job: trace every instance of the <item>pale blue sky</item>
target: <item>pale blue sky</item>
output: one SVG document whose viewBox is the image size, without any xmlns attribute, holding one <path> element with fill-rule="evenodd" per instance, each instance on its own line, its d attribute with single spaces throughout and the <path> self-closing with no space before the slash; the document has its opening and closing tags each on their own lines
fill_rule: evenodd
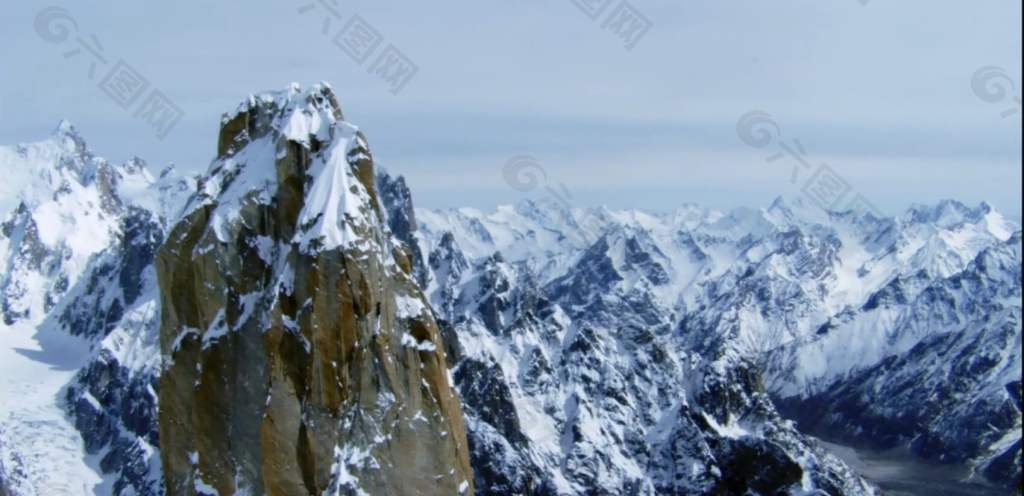
<svg viewBox="0 0 1024 496">
<path fill-rule="evenodd" d="M 205 170 L 215 150 L 220 116 L 251 93 L 326 80 L 335 88 L 347 119 L 363 128 L 378 161 L 408 179 L 419 207 L 473 206 L 482 208 L 543 196 L 514 190 L 503 182 L 502 167 L 512 155 L 533 155 L 546 170 L 548 184 L 565 183 L 578 206 L 600 205 L 668 210 L 687 201 L 718 207 L 767 206 L 777 195 L 798 196 L 808 172 L 791 185 L 792 159 L 765 163 L 779 147 L 750 148 L 736 136 L 736 121 L 752 109 L 770 113 L 787 140 L 798 137 L 814 166 L 824 161 L 867 198 L 889 215 L 913 203 L 955 198 L 973 205 L 986 198 L 1009 215 L 1021 215 L 1021 112 L 1001 119 L 1000 112 L 1017 105 L 1009 97 L 998 103 L 983 102 L 971 91 L 971 77 L 981 66 L 1001 65 L 1021 96 L 1021 0 L 872 0 L 864 7 L 855 0 L 695 1 L 630 0 L 654 25 L 630 52 L 602 24 L 619 0 L 594 22 L 568 0 L 506 2 L 458 0 L 432 2 L 340 0 L 328 35 L 321 34 L 326 10 L 297 11 L 314 0 L 280 1 L 258 0 L 152 2 L 95 0 L 0 2 L 0 143 L 8 145 L 45 138 L 62 117 L 74 122 L 97 154 L 119 161 L 138 154 L 157 170 L 170 161 L 189 170 Z M 97 88 L 98 81 L 122 57 L 186 112 L 163 142 Z M 32 26 L 39 10 L 54 5 L 68 9 L 85 41 L 96 34 L 110 63 L 88 80 L 90 56 L 63 57 L 77 42 L 46 43 Z M 332 37 L 357 13 L 385 37 L 377 52 L 362 66 L 330 42 Z M 421 68 L 397 97 L 366 68 L 386 45 L 393 44 Z"/>
</svg>

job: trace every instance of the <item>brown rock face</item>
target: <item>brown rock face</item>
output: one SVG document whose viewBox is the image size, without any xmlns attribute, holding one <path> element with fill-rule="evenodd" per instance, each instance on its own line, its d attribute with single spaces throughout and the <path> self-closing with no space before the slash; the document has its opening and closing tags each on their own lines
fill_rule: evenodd
<svg viewBox="0 0 1024 496">
<path fill-rule="evenodd" d="M 189 208 L 156 256 L 162 307 L 160 338 L 164 364 L 159 393 L 159 430 L 167 495 L 319 495 L 323 494 L 440 495 L 473 494 L 472 480 L 460 402 L 450 380 L 441 335 L 411 275 L 406 248 L 388 233 L 374 190 L 372 158 L 362 134 L 345 122 L 329 88 L 319 85 L 302 94 L 297 89 L 250 98 L 233 117 L 225 116 L 219 143 L 219 157 Z"/>
</svg>

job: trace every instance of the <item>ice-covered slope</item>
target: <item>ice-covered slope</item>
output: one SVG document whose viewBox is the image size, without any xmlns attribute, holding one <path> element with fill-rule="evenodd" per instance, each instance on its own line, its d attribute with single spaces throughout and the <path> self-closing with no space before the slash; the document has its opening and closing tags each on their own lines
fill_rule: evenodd
<svg viewBox="0 0 1024 496">
<path fill-rule="evenodd" d="M 17 494 L 161 495 L 165 494 L 374 494 L 417 493 L 472 494 L 473 486 L 459 401 L 446 363 L 442 336 L 416 284 L 411 250 L 391 237 L 389 226 L 401 227 L 401 218 L 385 218 L 376 195 L 373 164 L 364 136 L 346 121 L 326 84 L 252 96 L 223 122 L 217 156 L 205 177 L 187 178 L 169 168 L 156 178 L 139 159 L 115 166 L 93 155 L 69 123 L 62 123 L 49 141 L 0 149 L 0 165 L 5 178 L 0 242 L 5 264 L 0 277 L 0 489 Z M 404 194 L 397 184 L 384 194 Z"/>
<path fill-rule="evenodd" d="M 1009 241 L 984 249 L 966 268 L 949 277 L 939 278 L 914 294 L 893 284 L 871 298 L 866 306 L 868 311 L 897 308 L 899 298 L 911 298 L 898 314 L 886 338 L 893 344 L 891 352 L 870 367 L 853 369 L 842 380 L 833 382 L 829 389 L 806 398 L 783 400 L 808 431 L 837 433 L 848 442 L 887 448 L 910 442 L 913 452 L 933 460 L 967 462 L 992 480 L 1011 481 L 1020 479 L 1021 429 L 1021 239 L 1019 231 Z M 780 350 L 776 358 L 791 356 L 787 350 Z M 900 343 L 916 341 L 908 350 Z M 827 344 L 815 350 L 824 355 Z"/>
<path fill-rule="evenodd" d="M 700 298 L 700 286 L 729 272 L 755 237 L 772 233 L 776 223 L 763 212 L 743 210 L 725 214 L 687 205 L 671 216 L 601 210 L 591 214 L 591 233 L 565 233 L 564 209 L 523 202 L 488 215 L 471 209 L 438 212 L 416 209 L 418 243 L 428 264 L 428 292 L 433 307 L 457 337 L 455 380 L 463 397 L 478 492 L 488 494 L 790 494 L 872 494 L 874 490 L 813 441 L 777 416 L 753 363 L 737 352 L 699 355 L 686 349 L 684 337 L 673 332 L 688 305 Z"/>
<path fill-rule="evenodd" d="M 433 306 L 455 325 L 468 355 L 478 357 L 502 373 L 521 416 L 538 417 L 561 442 L 544 439 L 562 476 L 567 473 L 574 444 L 565 444 L 571 407 L 558 392 L 517 390 L 526 378 L 547 369 L 556 388 L 575 387 L 565 354 L 576 331 L 543 339 L 522 337 L 515 331 L 545 310 L 561 316 L 565 329 L 592 328 L 613 345 L 599 362 L 605 368 L 627 356 L 638 356 L 630 328 L 641 329 L 673 355 L 689 356 L 694 364 L 719 363 L 725 375 L 741 369 L 764 377 L 766 390 L 794 418 L 804 419 L 810 410 L 831 421 L 834 437 L 850 437 L 883 448 L 926 436 L 914 446 L 919 455 L 939 458 L 937 452 L 956 445 L 943 459 L 971 465 L 1000 483 L 1020 475 L 1020 461 L 1005 450 L 1020 445 L 1020 408 L 1012 386 L 1020 384 L 1020 263 L 1018 226 L 984 203 L 972 208 L 953 201 L 914 207 L 893 219 L 825 212 L 802 201 L 779 199 L 767 209 L 719 212 L 687 204 L 671 214 L 602 210 L 569 212 L 575 219 L 586 219 L 587 231 L 579 233 L 561 206 L 526 202 L 487 213 L 466 209 L 442 211 L 416 210 L 421 245 L 433 273 L 428 282 Z M 824 408 L 826 392 L 841 388 L 871 404 L 872 394 L 885 395 L 888 401 L 875 403 L 886 413 L 857 419 L 851 409 Z M 961 360 L 943 351 L 938 358 L 915 351 L 932 342 L 960 348 Z M 959 374 L 956 394 L 941 393 L 936 378 L 951 370 Z M 907 423 L 907 414 L 925 403 L 931 425 Z M 632 377 L 651 366 L 635 364 L 618 366 L 625 377 Z M 887 376 L 891 360 L 901 360 L 906 371 Z M 701 387 L 682 381 L 674 389 L 689 395 Z M 923 391 L 919 397 L 899 396 L 895 391 L 910 387 Z M 989 470 L 993 458 L 1001 456 L 1009 470 Z M 648 444 L 657 428 L 642 423 Z M 870 378 L 876 389 L 854 392 Z M 639 399 L 627 394 L 626 404 L 633 410 Z M 688 396 L 697 409 L 715 409 Z M 984 291 L 966 282 L 982 278 Z M 611 422 L 615 415 L 596 414 L 600 421 Z M 612 379 L 595 372 L 598 383 Z M 875 422 L 874 435 L 865 423 Z"/>
<path fill-rule="evenodd" d="M 225 120 L 217 157 L 201 183 L 169 169 L 153 175 L 140 159 L 114 165 L 94 156 L 67 122 L 45 142 L 0 148 L 0 251 L 5 256 L 0 289 L 0 494 L 56 489 L 75 494 L 162 494 L 166 454 L 186 492 L 215 488 L 223 494 L 281 479 L 280 490 L 386 491 L 390 480 L 372 464 L 415 464 L 425 474 L 451 458 L 454 471 L 441 479 L 446 494 L 463 489 L 490 494 L 869 494 L 875 491 L 775 411 L 777 405 L 805 429 L 881 447 L 909 443 L 918 455 L 971 465 L 979 475 L 1004 482 L 1020 475 L 1020 228 L 986 204 L 971 208 L 952 201 L 913 208 L 894 218 L 829 214 L 798 201 L 777 201 L 768 208 L 722 212 L 686 204 L 668 215 L 634 211 L 569 211 L 554 202 L 499 207 L 496 212 L 415 210 L 405 181 L 373 169 L 365 141 L 322 86 L 253 96 Z M 390 446 L 377 442 L 371 422 L 327 429 L 321 419 L 351 414 L 353 405 L 309 385 L 327 385 L 322 376 L 358 384 L 359 397 L 425 405 L 423 426 L 402 423 L 412 412 L 393 412 Z M 442 392 L 452 383 L 461 395 L 473 478 L 457 455 L 417 455 L 439 446 L 458 446 L 453 409 Z M 158 398 L 168 405 L 193 404 L 192 431 L 168 434 L 174 454 L 161 453 Z M 250 463 L 268 434 L 317 431 L 312 441 L 271 442 L 270 475 L 252 473 Z M 262 424 L 242 404 L 290 421 L 250 437 L 238 432 Z M 277 378 L 269 395 L 250 385 L 265 372 Z M 154 262 L 165 246 L 164 287 L 162 291 Z M 354 343 L 343 358 L 330 343 Z M 232 409 L 230 429 L 213 421 Z M 333 375 L 335 363 L 363 364 Z M 343 437 L 337 452 L 320 448 Z M 223 465 L 239 468 L 230 477 L 218 471 Z M 364 401 L 356 411 L 380 413 Z"/>
<path fill-rule="evenodd" d="M 170 221 L 175 218 L 194 188 L 194 180 L 179 174 L 171 166 L 155 177 L 142 160 L 134 159 L 118 166 L 93 155 L 69 122 L 61 122 L 49 140 L 15 147 L 0 147 L 0 169 L 3 173 L 0 245 L 4 266 L 0 276 L 0 303 L 4 321 L 0 325 L 0 454 L 5 481 L 16 494 L 34 494 L 51 486 L 79 494 L 94 490 L 107 495 L 114 488 L 134 485 L 144 492 L 159 482 L 159 463 L 152 457 L 155 444 L 155 393 L 147 387 L 154 383 L 160 359 L 155 347 L 155 274 L 152 269 L 153 253 Z"/>
</svg>

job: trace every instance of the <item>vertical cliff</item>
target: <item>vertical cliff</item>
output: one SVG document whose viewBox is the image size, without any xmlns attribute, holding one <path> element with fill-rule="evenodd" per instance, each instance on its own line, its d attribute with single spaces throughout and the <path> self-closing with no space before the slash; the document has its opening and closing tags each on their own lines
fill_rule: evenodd
<svg viewBox="0 0 1024 496">
<path fill-rule="evenodd" d="M 364 135 L 345 120 L 329 86 L 319 84 L 304 92 L 295 85 L 286 91 L 251 97 L 233 114 L 223 116 L 217 157 L 183 216 L 156 255 L 161 304 L 160 341 L 164 369 L 159 382 L 159 434 L 167 495 L 232 494 L 300 495 L 309 494 L 473 494 L 472 479 L 460 404 L 448 370 L 441 335 L 413 276 L 409 249 L 391 235 L 376 195 L 372 158 Z"/>
</svg>

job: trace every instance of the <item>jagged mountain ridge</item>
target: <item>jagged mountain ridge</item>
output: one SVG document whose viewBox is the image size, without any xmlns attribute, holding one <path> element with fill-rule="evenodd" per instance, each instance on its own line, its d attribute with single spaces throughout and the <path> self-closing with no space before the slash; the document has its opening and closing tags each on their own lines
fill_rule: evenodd
<svg viewBox="0 0 1024 496">
<path fill-rule="evenodd" d="M 89 260 L 84 269 L 69 281 L 70 290 L 47 315 L 41 310 L 33 314 L 49 323 L 48 327 L 26 320 L 24 328 L 5 327 L 3 332 L 24 331 L 20 337 L 40 340 L 38 358 L 50 358 L 56 351 L 69 352 L 75 359 L 59 364 L 66 372 L 47 381 L 53 394 L 44 410 L 54 428 L 39 430 L 57 447 L 30 459 L 32 442 L 4 429 L 4 483 L 23 493 L 44 487 L 78 492 L 77 487 L 100 494 L 163 494 L 164 454 L 160 446 L 158 397 L 167 393 L 165 367 L 175 362 L 158 349 L 161 338 L 161 302 L 166 292 L 161 293 L 154 261 L 157 252 L 169 246 L 164 240 L 181 237 L 172 230 L 183 210 L 191 213 L 205 208 L 185 207 L 185 202 L 202 205 L 221 196 L 214 187 L 224 188 L 228 179 L 250 185 L 256 184 L 234 174 L 228 164 L 213 165 L 214 174 L 198 181 L 168 172 L 153 184 L 144 199 L 169 197 L 157 207 L 152 204 L 126 205 L 124 218 L 115 223 L 119 230 L 105 246 L 76 254 Z M 682 429 L 665 432 L 666 439 L 676 439 L 677 447 L 665 447 L 664 471 L 673 472 L 675 459 L 684 455 L 705 467 L 708 477 L 714 478 L 716 467 L 709 463 L 710 446 L 688 420 Z M 396 243 L 390 254 L 411 275 L 428 264 L 419 251 Z M 412 199 L 402 182 L 379 174 L 376 179 L 383 203 Z M 408 207 L 403 215 L 390 208 L 378 213 L 392 230 L 417 236 Z M 456 327 L 442 320 L 438 328 L 446 355 L 460 360 L 462 351 Z M 199 465 L 187 490 L 201 491 L 240 481 L 202 477 L 204 456 L 194 456 Z M 13 408 L 15 414 L 4 417 L 4 427 L 41 426 L 26 414 L 40 414 L 40 409 Z M 231 334 L 221 335 L 213 326 L 206 331 L 178 333 L 173 338 L 195 339 L 215 346 Z M 451 378 L 459 385 L 489 380 L 487 374 L 477 374 L 469 363 L 454 370 Z M 501 465 L 473 468 L 486 480 L 500 480 L 505 474 L 516 479 L 517 471 Z M 538 476 L 536 490 L 552 493 L 580 490 Z M 496 257 L 491 274 L 479 280 L 479 287 L 498 284 L 504 261 Z M 756 487 L 781 487 L 792 482 L 792 474 L 781 479 L 752 480 Z M 513 314 L 483 298 L 496 322 L 513 318 Z M 235 139 L 222 139 L 221 153 L 227 156 L 239 152 L 231 146 Z M 336 489 L 351 490 L 352 479 L 338 474 Z M 579 461 L 586 472 L 599 474 L 601 467 L 591 465 L 581 453 Z M 63 459 L 78 461 L 56 472 L 47 469 Z M 591 336 L 584 330 L 578 348 L 585 355 Z M 230 224 L 213 222 L 210 228 L 214 238 Z M 303 237 L 299 247 L 315 247 L 318 236 Z M 241 248 L 260 250 L 261 243 L 240 243 Z M 77 136 L 71 141 L 82 142 L 75 153 L 85 155 L 84 141 Z M 317 228 L 316 216 L 312 223 L 298 222 L 303 229 Z M 594 490 L 609 481 L 588 480 Z M 532 419 L 524 417 L 524 431 L 531 431 Z M 522 459 L 534 457 L 526 449 L 517 455 Z M 478 392 L 490 396 L 494 390 L 486 386 Z M 318 239 L 344 241 L 344 237 L 327 236 Z M 519 434 L 518 443 L 530 443 L 525 434 Z M 193 253 L 209 254 L 215 251 L 192 249 Z M 689 491 L 696 486 L 680 485 L 678 490 Z M 359 152 L 352 155 L 357 162 L 363 158 Z M 193 464 L 193 455 L 188 455 L 186 465 Z M 214 192 L 203 197 L 199 190 Z M 271 160 L 281 159 L 275 150 Z M 261 259 L 258 252 L 248 260 Z M 245 132 L 242 143 L 253 133 Z M 654 375 L 649 380 L 665 382 Z M 614 491 L 612 483 L 603 491 Z M 212 294 L 203 300 L 217 300 Z"/>
<path fill-rule="evenodd" d="M 501 228 L 471 209 L 441 214 L 412 208 L 412 195 L 402 179 L 364 170 L 344 179 L 375 200 L 360 199 L 363 208 L 384 207 L 364 218 L 379 234 L 389 231 L 404 243 L 375 241 L 402 272 L 420 285 L 437 320 L 436 340 L 452 366 L 452 380 L 462 397 L 476 491 L 488 494 L 741 494 L 746 491 L 870 495 L 873 491 L 827 452 L 776 415 L 772 402 L 794 397 L 809 402 L 826 391 L 831 369 L 794 380 L 785 364 L 808 363 L 803 345 L 785 353 L 784 326 L 776 325 L 760 339 L 747 328 L 732 335 L 731 320 L 712 317 L 746 275 L 755 294 L 793 272 L 841 282 L 851 271 L 835 270 L 839 259 L 873 277 L 879 268 L 900 267 L 901 291 L 847 290 L 842 298 L 813 284 L 781 285 L 779 292 L 823 299 L 795 325 L 797 337 L 830 335 L 835 328 L 804 323 L 860 297 L 880 309 L 889 298 L 899 302 L 942 279 L 955 278 L 974 258 L 999 244 L 979 237 L 934 240 L 935 226 L 977 225 L 993 212 L 954 205 L 915 209 L 911 220 L 843 219 L 849 230 L 830 234 L 821 213 L 780 201 L 765 213 L 748 209 L 723 213 L 688 205 L 667 216 L 600 209 L 591 234 L 563 233 L 564 212 L 527 203 L 498 210 L 507 226 Z M 157 399 L 160 394 L 160 293 L 154 259 L 196 187 L 196 180 L 169 170 L 157 179 L 135 160 L 109 173 L 74 132 L 48 145 L 46 163 L 69 164 L 68 172 L 52 171 L 25 210 L 13 206 L 8 220 L 15 235 L 48 214 L 70 220 L 105 203 L 118 214 L 101 211 L 109 235 L 67 257 L 68 240 L 46 244 L 48 233 L 0 237 L 8 260 L 36 279 L 30 290 L 10 290 L 13 325 L 4 323 L 5 356 L 28 356 L 64 371 L 38 378 L 54 387 L 39 389 L 60 401 L 13 405 L 5 387 L 5 408 L 0 419 L 0 485 L 22 493 L 72 478 L 97 494 L 162 494 Z M 232 125 L 229 118 L 218 148 L 222 167 L 203 183 L 209 199 L 219 203 L 225 184 L 239 178 L 225 160 L 245 149 L 259 124 Z M 298 136 L 312 129 L 312 140 L 286 146 L 284 156 L 323 146 L 323 128 L 302 120 Z M 299 250 L 351 239 L 346 233 L 302 237 Z M 866 246 L 853 264 L 844 250 L 851 236 Z M 261 244 L 235 243 L 254 264 L 260 258 Z M 32 455 L 26 448 L 44 438 L 59 448 Z M 857 384 L 877 384 L 879 375 L 867 363 Z M 315 230 L 329 224 L 315 214 L 297 227 Z M 9 427 L 31 425 L 44 437 L 27 438 Z M 912 358 L 916 343 L 897 341 L 893 348 Z M 1002 456 L 979 468 L 1006 465 L 1013 472 L 1013 457 Z M 242 318 L 246 305 L 231 297 L 225 306 Z M 275 163 L 280 149 L 263 144 L 268 154 L 255 154 Z M 5 339 L 15 332 L 40 344 L 26 345 Z M 973 342 L 973 334 L 944 347 L 958 350 Z M 958 415 L 939 415 L 936 428 L 957 422 Z M 370 154 L 352 153 L 354 172 Z M 268 95 L 252 97 L 243 108 L 268 102 Z M 232 258 L 210 251 L 214 267 Z M 341 219 L 349 209 L 324 201 Z M 1008 229 L 994 218 L 986 230 Z M 215 332 L 207 342 L 215 345 L 226 338 Z M 344 493 L 354 486 L 338 483 L 331 487 Z M 34 281 L 5 273 L 5 281 Z M 194 334 L 202 356 L 203 330 Z M 53 177 L 71 177 L 66 188 Z M 19 389 L 17 402 L 33 396 Z M 31 171 L 37 160 L 18 164 Z M 55 193 L 70 188 L 76 195 Z"/>
<path fill-rule="evenodd" d="M 873 494 L 876 490 L 848 470 L 845 465 L 777 415 L 752 363 L 735 354 L 710 361 L 683 350 L 671 333 L 676 315 L 658 296 L 673 284 L 665 267 L 679 254 L 656 249 L 653 238 L 634 226 L 613 226 L 589 247 L 557 231 L 563 212 L 526 203 L 499 209 L 490 220 L 468 208 L 442 213 L 416 209 L 420 229 L 412 233 L 431 272 L 427 291 L 435 312 L 451 325 L 459 343 L 455 376 L 464 401 L 478 492 L 489 494 L 703 494 L 784 493 Z M 710 256 L 694 251 L 681 257 L 696 264 L 709 264 Z M 691 271 L 713 273 L 711 265 Z M 606 220 L 613 214 L 605 209 L 598 216 Z M 637 283 L 654 291 L 635 291 Z M 389 209 L 407 209 L 409 205 L 391 205 Z M 693 247 L 692 239 L 679 245 Z"/>
<path fill-rule="evenodd" d="M 671 352 L 690 354 L 697 363 L 749 364 L 750 374 L 764 374 L 766 393 L 805 429 L 879 449 L 910 443 L 918 456 L 973 466 L 977 474 L 1001 484 L 1015 482 L 1020 475 L 1020 228 L 986 204 L 973 208 L 948 200 L 933 207 L 916 206 L 894 219 L 826 212 L 799 201 L 778 199 L 769 209 L 720 212 L 687 204 L 671 214 L 607 210 L 569 212 L 571 218 L 589 220 L 586 231 L 572 233 L 564 207 L 527 201 L 486 214 L 472 209 L 415 211 L 425 258 L 451 260 L 430 267 L 438 274 L 429 281 L 433 307 L 473 333 L 459 332 L 462 344 L 467 333 L 489 343 L 481 355 L 514 355 L 498 366 L 513 392 L 532 371 L 531 347 L 541 346 L 542 339 L 494 344 L 490 335 L 507 336 L 535 311 L 519 300 L 550 300 L 567 314 L 567 320 L 605 328 L 612 337 L 630 324 L 648 330 Z M 524 388 L 516 403 L 528 409 L 518 413 L 556 424 L 555 433 L 565 433 L 564 407 L 547 405 L 549 393 Z M 494 296 L 479 292 L 477 280 L 492 273 L 495 259 L 505 260 L 508 288 Z M 953 391 L 938 386 L 945 371 L 957 371 Z M 549 363 L 559 355 L 557 338 L 544 355 Z M 554 375 L 564 385 L 563 366 L 553 366 Z M 927 414 L 906 417 L 925 404 Z M 467 295 L 481 295 L 481 302 L 467 302 Z M 454 279 L 448 266 L 462 267 Z M 896 394 L 917 387 L 918 394 Z M 888 401 L 872 402 L 875 393 Z"/>
<path fill-rule="evenodd" d="M 16 495 L 59 490 L 72 494 L 162 495 L 167 494 L 345 494 L 412 492 L 473 493 L 460 407 L 445 360 L 442 338 L 415 283 L 408 249 L 393 239 L 375 195 L 373 164 L 364 136 L 344 120 L 329 87 L 322 83 L 303 93 L 296 84 L 284 91 L 252 96 L 223 123 L 218 157 L 205 177 L 188 178 L 168 169 L 156 180 L 139 159 L 118 167 L 94 156 L 70 124 L 61 123 L 51 140 L 0 151 L 4 169 L 18 172 L 4 190 L 4 207 L 13 200 L 1 240 L 9 267 L 4 272 L 3 405 L 0 417 L 0 481 Z M 266 395 L 253 382 L 262 370 L 251 354 L 239 361 L 237 351 L 260 349 L 261 335 L 277 337 L 265 347 L 271 362 Z M 235 430 L 252 426 L 250 408 L 267 404 L 262 427 L 243 444 Z M 177 294 L 192 271 L 204 267 L 195 290 Z M 239 298 L 239 286 L 264 292 L 262 297 Z M 194 309 L 220 305 L 224 318 Z M 240 325 L 232 332 L 220 325 L 225 319 Z M 56 237 L 38 225 L 71 233 Z M 307 410 L 297 418 L 288 412 L 295 407 Z M 313 302 L 296 301 L 305 293 L 315 296 Z M 328 268 L 346 266 L 343 277 Z M 225 363 L 234 367 L 235 374 L 222 373 Z M 200 250 L 190 240 L 212 245 Z M 180 236 L 197 230 L 203 237 Z M 237 413 L 224 418 L 222 407 Z"/>
<path fill-rule="evenodd" d="M 874 295 L 865 306 L 868 311 L 896 304 L 910 293 L 916 295 L 896 321 L 890 339 L 897 343 L 909 335 L 922 337 L 907 352 L 891 354 L 874 366 L 853 371 L 848 377 L 806 401 L 784 401 L 806 430 L 839 432 L 848 444 L 866 443 L 883 448 L 910 442 L 912 451 L 930 460 L 970 462 L 987 478 L 1007 483 L 1020 479 L 1021 343 L 1021 240 L 1019 231 L 1005 242 L 985 249 L 959 273 L 935 280 L 919 291 L 902 290 L 899 279 Z M 916 408 L 899 407 L 916 404 Z"/>
<path fill-rule="evenodd" d="M 154 253 L 195 187 L 195 178 L 179 174 L 172 165 L 154 177 L 145 162 L 136 158 L 118 166 L 94 155 L 69 122 L 62 121 L 48 141 L 0 149 L 0 165 L 4 172 L 4 228 L 0 238 L 6 266 L 2 275 L 3 295 L 3 409 L 0 419 L 1 456 L 6 482 L 14 494 L 31 494 L 49 489 L 80 493 L 94 484 L 113 494 L 131 491 L 151 495 L 160 484 L 156 432 L 156 382 L 160 366 L 155 324 L 157 315 L 155 273 L 152 266 Z M 106 482 L 96 473 L 109 473 Z"/>
</svg>

